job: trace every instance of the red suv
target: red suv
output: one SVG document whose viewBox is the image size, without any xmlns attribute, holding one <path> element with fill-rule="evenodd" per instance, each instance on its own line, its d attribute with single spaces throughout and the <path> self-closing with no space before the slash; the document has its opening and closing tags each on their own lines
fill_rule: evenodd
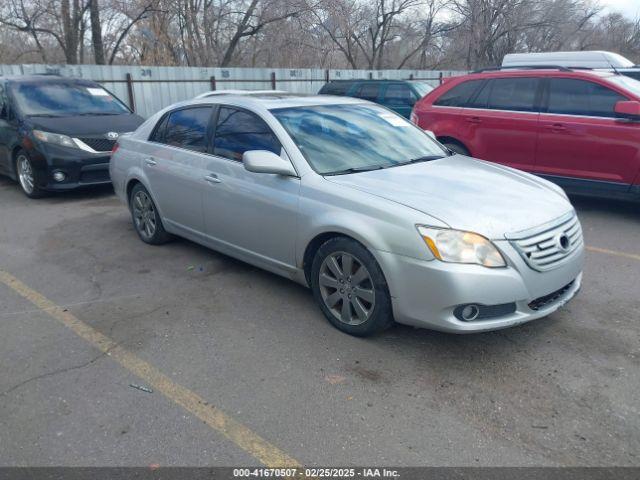
<svg viewBox="0 0 640 480">
<path fill-rule="evenodd" d="M 571 193 L 640 200 L 640 81 L 614 73 L 562 68 L 524 68 L 482 71 L 450 79 L 427 95 L 415 105 L 410 119 L 422 128 L 432 131 L 441 143 L 453 151 L 535 173 L 559 184 Z"/>
</svg>

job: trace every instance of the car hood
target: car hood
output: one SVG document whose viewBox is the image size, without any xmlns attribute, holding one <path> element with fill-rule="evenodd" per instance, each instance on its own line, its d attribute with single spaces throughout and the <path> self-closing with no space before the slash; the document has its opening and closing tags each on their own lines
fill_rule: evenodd
<svg viewBox="0 0 640 480">
<path fill-rule="evenodd" d="M 573 210 L 570 202 L 549 183 L 532 175 L 499 165 L 456 155 L 439 160 L 353 174 L 325 177 L 328 181 L 357 189 L 407 206 L 441 220 L 452 228 L 479 233 L 491 239 L 503 239 L 505 234 L 517 232 L 546 223 Z"/>
<path fill-rule="evenodd" d="M 125 114 L 121 115 L 72 116 L 66 117 L 29 117 L 28 121 L 35 129 L 72 136 L 83 136 L 104 134 L 108 132 L 114 132 L 121 133 L 134 131 L 143 123 L 143 119 L 135 114 Z"/>
</svg>

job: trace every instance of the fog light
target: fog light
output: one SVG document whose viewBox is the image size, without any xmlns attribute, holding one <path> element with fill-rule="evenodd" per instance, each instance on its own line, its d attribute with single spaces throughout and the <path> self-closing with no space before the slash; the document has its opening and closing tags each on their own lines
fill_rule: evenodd
<svg viewBox="0 0 640 480">
<path fill-rule="evenodd" d="M 463 307 L 460 313 L 461 316 L 464 321 L 471 321 L 475 320 L 478 316 L 480 311 L 478 306 L 473 304 L 471 304 L 464 307 Z"/>
<path fill-rule="evenodd" d="M 66 178 L 66 174 L 60 171 L 55 171 L 53 174 L 53 179 L 57 182 L 61 182 L 65 180 Z"/>
</svg>

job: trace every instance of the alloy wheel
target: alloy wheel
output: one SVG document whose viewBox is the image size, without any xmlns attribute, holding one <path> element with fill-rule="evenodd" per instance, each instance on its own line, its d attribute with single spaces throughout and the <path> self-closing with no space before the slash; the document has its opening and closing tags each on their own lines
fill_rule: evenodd
<svg viewBox="0 0 640 480">
<path fill-rule="evenodd" d="M 350 325 L 359 325 L 368 320 L 375 306 L 375 289 L 369 272 L 360 260 L 351 254 L 344 252 L 335 252 L 325 258 L 319 270 L 319 284 L 321 297 L 325 305 L 336 319 L 343 323 Z"/>
<path fill-rule="evenodd" d="M 24 191 L 28 194 L 32 194 L 34 191 L 35 183 L 35 179 L 32 166 L 30 160 L 24 155 L 19 155 L 17 159 L 17 171 L 20 184 Z"/>
<path fill-rule="evenodd" d="M 139 191 L 134 194 L 132 205 L 135 224 L 138 231 L 144 238 L 148 240 L 152 238 L 156 231 L 156 218 L 154 206 L 148 194 L 143 191 Z"/>
</svg>

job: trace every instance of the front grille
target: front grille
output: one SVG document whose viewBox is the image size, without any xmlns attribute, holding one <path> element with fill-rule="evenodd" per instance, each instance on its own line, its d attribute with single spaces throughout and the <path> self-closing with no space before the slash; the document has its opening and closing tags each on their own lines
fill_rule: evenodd
<svg viewBox="0 0 640 480">
<path fill-rule="evenodd" d="M 110 152 L 115 144 L 115 140 L 111 140 L 104 138 L 96 138 L 80 137 L 78 139 L 94 150 L 98 152 Z"/>
<path fill-rule="evenodd" d="M 573 285 L 575 281 L 571 281 L 570 283 L 559 289 L 547 295 L 538 298 L 534 300 L 528 304 L 529 308 L 536 311 L 544 307 L 553 303 L 564 295 Z"/>
<path fill-rule="evenodd" d="M 532 269 L 539 271 L 548 271 L 559 266 L 583 245 L 583 239 L 581 226 L 576 214 L 572 212 L 553 223 L 528 232 L 521 236 L 516 235 L 507 236 L 512 244 Z"/>
</svg>

